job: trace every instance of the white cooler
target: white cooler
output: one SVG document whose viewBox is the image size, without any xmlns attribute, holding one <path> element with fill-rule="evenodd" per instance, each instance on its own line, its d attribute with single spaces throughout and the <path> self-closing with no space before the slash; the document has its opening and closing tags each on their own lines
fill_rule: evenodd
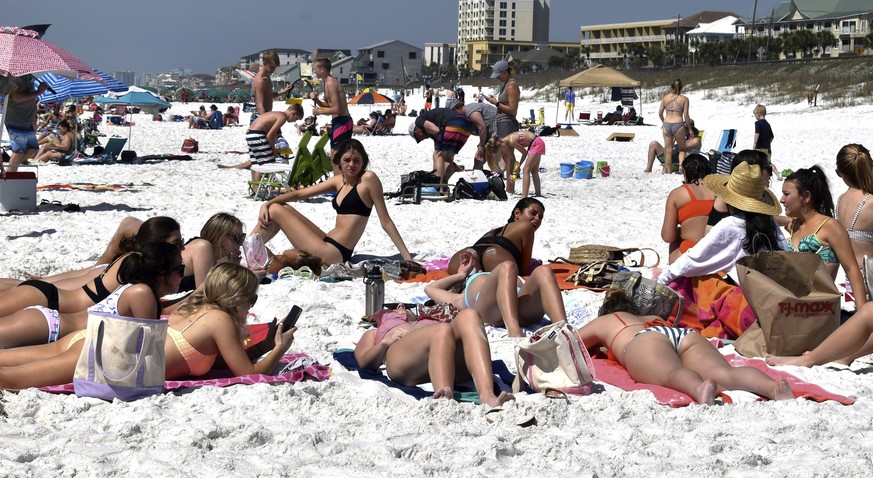
<svg viewBox="0 0 873 478">
<path fill-rule="evenodd" d="M 37 173 L 37 166 L 20 165 L 18 172 L 12 172 L 6 171 L 5 177 L 0 178 L 0 212 L 20 211 L 23 212 L 34 212 L 37 208 L 36 197 Z"/>
<path fill-rule="evenodd" d="M 489 184 L 488 179 L 485 175 L 482 170 L 477 170 L 467 170 L 455 172 L 451 177 L 451 181 L 456 183 L 459 178 L 463 178 L 472 186 L 476 193 L 484 196 L 489 191 Z"/>
</svg>

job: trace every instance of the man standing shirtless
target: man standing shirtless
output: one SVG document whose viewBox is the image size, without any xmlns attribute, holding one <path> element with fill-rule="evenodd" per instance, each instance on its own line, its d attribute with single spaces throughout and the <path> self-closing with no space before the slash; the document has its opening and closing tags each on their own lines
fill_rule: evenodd
<svg viewBox="0 0 873 478">
<path fill-rule="evenodd" d="M 313 63 L 313 72 L 322 82 L 324 89 L 324 100 L 319 99 L 317 92 L 311 92 L 310 97 L 315 101 L 316 105 L 313 109 L 313 115 L 332 115 L 330 138 L 332 159 L 341 145 L 352 137 L 354 122 L 349 113 L 346 98 L 343 92 L 339 81 L 331 75 L 331 61 L 327 58 L 318 58 Z M 332 161 L 334 175 L 341 175 L 339 166 Z"/>
</svg>

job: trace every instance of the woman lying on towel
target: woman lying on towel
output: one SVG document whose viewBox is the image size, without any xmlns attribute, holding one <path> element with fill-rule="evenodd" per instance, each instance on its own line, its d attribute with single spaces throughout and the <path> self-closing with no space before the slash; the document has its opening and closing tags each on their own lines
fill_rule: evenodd
<svg viewBox="0 0 873 478">
<path fill-rule="evenodd" d="M 728 175 L 712 174 L 703 179 L 704 185 L 728 205 L 729 216 L 721 220 L 698 242 L 661 273 L 657 280 L 670 286 L 686 298 L 682 316 L 682 323 L 701 332 L 704 336 L 735 339 L 755 321 L 755 316 L 738 287 L 719 276 L 725 273 L 735 280 L 735 262 L 744 256 L 766 250 L 787 249 L 787 245 L 772 216 L 780 214 L 781 208 L 773 192 L 764 186 L 760 166 L 742 162 Z"/>
<path fill-rule="evenodd" d="M 473 246 L 461 250 L 455 253 L 450 260 L 448 268 L 449 274 L 454 274 L 459 271 L 462 253 L 472 254 L 474 268 L 480 271 L 490 272 L 499 264 L 505 261 L 513 262 L 520 274 L 526 275 L 530 269 L 534 237 L 536 231 L 542 223 L 544 212 L 544 205 L 537 199 L 528 197 L 520 200 L 516 204 L 506 225 L 493 229 L 480 238 Z"/>
<path fill-rule="evenodd" d="M 434 389 L 434 398 L 452 398 L 454 385 L 458 379 L 464 380 L 472 378 L 482 404 L 494 407 L 514 398 L 506 392 L 495 395 L 494 390 L 490 350 L 481 318 L 474 309 L 465 309 L 448 322 L 427 316 L 416 317 L 414 313 L 401 305 L 397 310 L 383 309 L 375 314 L 377 329 L 364 332 L 355 349 L 355 358 L 362 369 L 377 370 L 385 363 L 388 377 L 401 385 L 410 386 L 431 382 Z"/>
<path fill-rule="evenodd" d="M 238 265 L 224 263 L 216 265 L 207 276 L 203 289 L 187 299 L 169 317 L 168 339 L 165 345 L 167 379 L 175 379 L 191 376 L 199 376 L 209 372 L 219 352 L 234 375 L 271 373 L 293 341 L 294 327 L 283 333 L 276 333 L 272 350 L 256 365 L 250 362 L 243 347 L 247 311 L 257 301 L 258 278 L 254 273 Z M 0 351 L 0 388 L 19 389 L 68 383 L 72 381 L 75 368 L 84 340 L 85 330 L 64 337 L 55 343 Z M 143 265 L 150 271 L 163 270 L 160 274 L 140 279 L 148 282 L 151 289 L 147 294 L 131 296 L 134 285 L 121 292 L 116 302 L 107 301 L 98 305 L 100 309 L 118 315 L 157 319 L 160 313 L 156 296 L 173 293 L 181 278 L 182 263 L 179 256 L 165 249 L 155 256 L 148 251 L 143 252 Z"/>
<path fill-rule="evenodd" d="M 777 223 L 784 227 L 789 235 L 789 250 L 793 251 L 814 253 L 820 256 L 834 280 L 841 265 L 855 295 L 856 308 L 860 309 L 867 301 L 867 293 L 863 278 L 846 228 L 838 221 L 834 219 L 834 204 L 824 172 L 818 165 L 808 169 L 799 169 L 786 178 L 783 185 L 781 201 L 785 208 L 785 216 L 776 217 Z"/>
<path fill-rule="evenodd" d="M 425 288 L 425 293 L 437 302 L 450 304 L 461 310 L 471 308 L 477 310 L 485 324 L 507 328 L 509 336 L 519 337 L 523 335 L 521 328 L 530 326 L 540 322 L 546 313 L 553 323 L 567 319 L 560 290 L 552 270 L 546 267 L 536 267 L 526 281 L 520 279 L 514 262 L 506 261 L 499 264 L 490 272 L 479 272 L 474 269 L 474 258 L 468 251 L 462 251 L 460 269 L 454 274 L 432 282 Z M 458 286 L 463 286 L 460 293 L 452 290 Z"/>
<path fill-rule="evenodd" d="M 709 214 L 712 209 L 715 195 L 700 182 L 712 172 L 708 159 L 699 154 L 690 154 L 683 163 L 681 169 L 684 178 L 683 184 L 670 192 L 667 198 L 661 233 L 662 239 L 669 245 L 669 262 L 671 263 L 693 246 L 704 236 Z"/>
<path fill-rule="evenodd" d="M 587 349 L 605 347 L 610 359 L 614 360 L 624 367 L 635 381 L 669 388 L 685 393 L 701 404 L 712 405 L 718 390 L 745 390 L 770 399 L 782 400 L 794 398 L 790 385 L 786 380 L 774 381 L 763 372 L 753 367 L 733 367 L 709 341 L 692 329 L 671 327 L 658 316 L 640 316 L 638 307 L 623 289 L 611 288 L 607 292 L 598 317 L 579 329 L 579 335 Z"/>
<path fill-rule="evenodd" d="M 73 290 L 78 289 L 99 277 L 105 276 L 107 267 L 126 254 L 140 249 L 146 244 L 153 242 L 165 242 L 176 245 L 180 248 L 185 248 L 178 222 L 171 218 L 163 216 L 157 216 L 144 221 L 131 217 L 123 219 L 106 249 L 95 266 L 43 277 L 38 280 L 51 283 L 61 289 Z M 17 286 L 24 281 L 18 279 L 0 279 L 0 292 Z"/>
<path fill-rule="evenodd" d="M 360 141 L 352 139 L 345 142 L 333 158 L 333 162 L 343 173 L 318 184 L 283 194 L 264 203 L 259 212 L 259 223 L 251 233 L 260 235 L 266 243 L 281 230 L 296 249 L 307 251 L 311 254 L 320 257 L 324 265 L 350 261 L 354 249 L 363 234 L 373 208 L 377 211 L 383 229 L 393 241 L 403 259 L 408 260 L 412 258 L 386 207 L 382 183 L 374 172 L 366 170 L 370 159 Z M 325 233 L 307 218 L 286 203 L 290 201 L 326 194 L 336 193 L 331 205 L 337 214 L 334 229 Z"/>
</svg>

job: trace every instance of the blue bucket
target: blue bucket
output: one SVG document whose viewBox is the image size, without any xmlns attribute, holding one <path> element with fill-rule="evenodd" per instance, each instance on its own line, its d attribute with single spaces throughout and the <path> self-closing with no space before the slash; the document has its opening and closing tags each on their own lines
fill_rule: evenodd
<svg viewBox="0 0 873 478">
<path fill-rule="evenodd" d="M 560 163 L 560 178 L 569 178 L 573 176 L 574 170 L 574 163 Z"/>
<path fill-rule="evenodd" d="M 576 163 L 574 168 L 575 174 L 575 179 L 591 179 L 593 176 L 593 171 L 594 163 L 590 161 L 581 161 Z"/>
</svg>

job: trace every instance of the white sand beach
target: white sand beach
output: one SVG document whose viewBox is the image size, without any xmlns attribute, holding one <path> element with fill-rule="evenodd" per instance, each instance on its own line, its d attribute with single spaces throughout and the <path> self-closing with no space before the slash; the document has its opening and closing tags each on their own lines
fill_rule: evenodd
<svg viewBox="0 0 873 478">
<path fill-rule="evenodd" d="M 858 398 L 853 406 L 802 400 L 672 408 L 658 404 L 649 392 L 625 392 L 605 384 L 599 393 L 566 401 L 520 394 L 489 422 L 486 407 L 446 400 L 417 400 L 344 370 L 331 359 L 335 349 L 352 346 L 364 330 L 358 325 L 364 310 L 364 286 L 361 281 L 330 283 L 294 278 L 262 286 L 253 312 L 265 321 L 284 314 L 293 303 L 304 308 L 292 352 L 305 352 L 333 369 L 334 376 L 324 382 L 203 388 L 123 404 L 30 390 L 4 394 L 0 402 L 7 416 L 0 416 L 0 476 L 546 476 L 606 477 L 631 476 L 719 477 L 780 476 L 870 476 L 873 472 L 873 361 L 866 357 L 845 371 L 827 367 L 784 369 L 833 392 Z M 219 170 L 215 163 L 234 164 L 248 158 L 228 151 L 246 151 L 243 127 L 189 131 L 186 122 L 153 122 L 148 115 L 134 115 L 132 147 L 139 155 L 179 152 L 184 137 L 195 137 L 201 144 L 194 160 L 140 165 L 40 166 L 38 184 L 70 183 L 131 184 L 120 191 L 41 191 L 37 199 L 79 204 L 81 213 L 61 212 L 61 206 L 41 205 L 37 214 L 0 215 L 0 277 L 52 274 L 93 264 L 122 217 L 168 215 L 180 221 L 184 238 L 194 237 L 210 215 L 224 210 L 238 216 L 249 228 L 255 224 L 260 203 L 246 197 L 248 170 Z M 544 261 L 567 254 L 571 246 L 592 243 L 655 248 L 666 261 L 667 247 L 659 238 L 666 194 L 681 182 L 681 176 L 643 173 L 648 142 L 662 137 L 657 126 L 576 126 L 579 137 L 547 137 L 542 176 L 545 216 L 532 255 Z M 774 163 L 781 169 L 823 165 L 835 198 L 847 188 L 833 172 L 837 150 L 848 142 L 870 143 L 873 105 L 840 109 L 810 108 L 804 103 L 766 106 L 774 134 Z M 408 247 L 415 254 L 450 254 L 507 220 L 518 195 L 508 201 L 423 202 L 420 206 L 388 200 L 389 211 Z M 387 192 L 396 190 L 402 173 L 431 167 L 432 142 L 402 136 L 360 137 Z M 752 146 L 754 103 L 706 99 L 690 85 L 691 115 L 705 132 L 704 149 L 713 149 L 722 128 L 738 128 L 737 151 Z M 608 160 L 612 176 L 590 180 L 560 179 L 560 162 Z M 398 253 L 374 215 L 355 253 L 387 256 Z M 327 199 L 296 203 L 294 207 L 327 231 L 336 217 Z M 386 282 L 386 301 L 401 301 L 423 293 L 423 284 Z M 603 294 L 577 290 L 564 293 L 565 301 L 576 301 L 594 318 Z M 514 367 L 512 339 L 492 340 L 492 355 Z M 575 111 L 611 111 L 615 105 L 584 96 Z M 519 112 L 544 105 L 546 122 L 553 124 L 557 105 L 523 101 Z M 648 124 L 657 124 L 657 102 L 647 102 L 640 113 Z M 472 138 L 457 160 L 470 168 L 477 138 Z M 636 134 L 632 142 L 605 142 L 606 137 L 617 130 Z M 128 128 L 100 125 L 105 134 L 128 136 Z M 187 114 L 197 104 L 175 104 L 168 114 Z M 276 251 L 290 245 L 282 234 L 269 244 Z M 405 132 L 412 118 L 398 117 L 396 132 Z M 368 106 L 353 106 L 354 119 L 367 116 Z M 421 109 L 423 98 L 409 98 L 410 109 Z M 515 425 L 533 416 L 537 425 L 524 428 Z M 297 136 L 288 125 L 285 134 L 295 148 Z M 781 183 L 773 181 L 772 188 L 780 196 Z"/>
</svg>

